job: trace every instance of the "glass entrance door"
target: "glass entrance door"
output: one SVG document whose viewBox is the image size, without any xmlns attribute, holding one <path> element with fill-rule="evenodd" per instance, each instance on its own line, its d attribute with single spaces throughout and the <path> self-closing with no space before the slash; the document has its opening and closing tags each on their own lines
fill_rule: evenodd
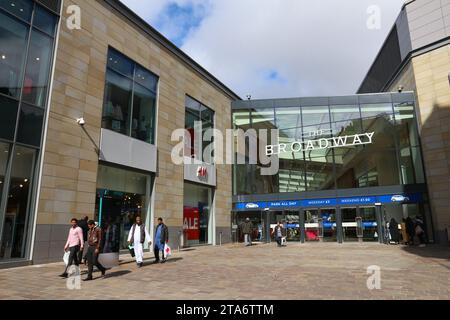
<svg viewBox="0 0 450 320">
<path fill-rule="evenodd" d="M 300 241 L 300 219 L 299 212 L 297 211 L 285 211 L 284 222 L 283 220 L 283 225 L 286 230 L 286 237 L 287 241 Z"/>
<path fill-rule="evenodd" d="M 369 242 L 374 241 L 378 241 L 379 237 L 378 231 L 378 227 L 376 213 L 376 208 L 374 207 L 361 207 L 359 208 L 360 212 L 360 217 L 362 218 L 363 232 L 363 241 Z"/>
<path fill-rule="evenodd" d="M 315 209 L 309 209 L 303 211 L 305 224 L 305 240 L 309 242 L 319 241 L 319 210 Z"/>
<path fill-rule="evenodd" d="M 319 212 L 319 236 L 322 236 L 322 240 L 325 242 L 337 242 L 337 234 L 336 211 L 334 207 L 329 209 L 321 209 Z"/>
<path fill-rule="evenodd" d="M 242 232 L 242 225 L 248 217 L 252 225 L 252 231 L 251 238 L 253 242 L 263 242 L 267 240 L 266 235 L 266 221 L 265 217 L 267 212 L 256 211 L 258 212 L 240 212 L 236 213 L 235 223 L 237 235 L 237 242 L 244 242 L 244 235 Z"/>
<path fill-rule="evenodd" d="M 357 241 L 358 241 L 357 230 L 357 221 L 358 213 L 357 215 L 358 209 L 356 208 L 341 208 L 342 217 L 342 221 L 343 237 L 344 242 Z"/>
</svg>

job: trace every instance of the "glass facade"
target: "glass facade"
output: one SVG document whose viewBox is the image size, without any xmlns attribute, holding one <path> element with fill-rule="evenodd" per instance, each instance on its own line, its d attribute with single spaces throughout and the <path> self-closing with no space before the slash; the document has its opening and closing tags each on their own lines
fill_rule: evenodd
<svg viewBox="0 0 450 320">
<path fill-rule="evenodd" d="M 59 18 L 55 12 L 59 11 L 60 1 L 4 0 L 0 0 L 0 154 L 0 240 L 0 260 L 26 259 L 31 228 L 33 201 L 38 160 L 40 152 L 50 80 L 56 31 Z"/>
<path fill-rule="evenodd" d="M 189 133 L 190 135 L 189 139 L 186 139 L 185 152 L 185 156 L 197 159 L 207 163 L 213 163 L 213 153 L 211 154 L 205 153 L 206 148 L 214 141 L 205 141 L 202 138 L 207 130 L 214 128 L 214 111 L 199 102 L 188 96 L 186 96 L 185 105 L 186 105 L 185 128 Z M 197 144 L 196 139 L 194 134 L 195 130 L 195 122 L 201 123 L 202 129 L 201 137 L 196 137 L 200 140 Z"/>
<path fill-rule="evenodd" d="M 246 136 L 257 139 L 247 139 L 243 148 L 242 141 L 236 141 L 236 160 L 245 160 L 246 164 L 235 164 L 233 170 L 234 213 L 232 221 L 236 225 L 249 217 L 255 226 L 253 240 L 274 241 L 273 229 L 278 221 L 284 225 L 286 241 L 361 242 L 389 242 L 388 224 L 398 222 L 399 230 L 405 234 L 405 220 L 422 221 L 429 241 L 432 237 L 431 218 L 426 190 L 418 127 L 413 93 L 386 93 L 382 94 L 273 100 L 241 101 L 233 103 L 233 118 L 234 128 L 246 131 L 252 129 L 258 130 Z M 250 165 L 252 143 L 279 156 L 279 170 L 275 175 L 261 175 L 262 161 Z M 278 141 L 262 141 L 261 129 L 279 129 Z M 238 229 L 235 234 L 235 241 L 243 241 Z M 402 236 L 402 242 L 410 241 L 407 236 Z"/>
<path fill-rule="evenodd" d="M 156 96 L 158 80 L 157 76 L 110 47 L 108 55 L 106 78 L 105 94 L 102 121 L 102 127 L 134 138 L 151 144 L 155 144 L 156 100 Z"/>
<path fill-rule="evenodd" d="M 300 142 L 306 145 L 325 139 L 332 141 L 348 141 L 352 136 L 373 133 L 372 143 L 362 144 L 345 143 L 342 147 L 328 148 L 305 148 L 298 152 L 290 150 L 281 150 L 279 154 L 279 173 L 273 176 L 264 176 L 260 174 L 261 165 L 248 163 L 234 166 L 234 195 L 247 195 L 330 190 L 385 186 L 404 185 L 425 183 L 424 177 L 413 95 L 405 95 L 397 102 L 389 97 L 389 102 L 365 101 L 356 100 L 350 104 L 343 99 L 342 104 L 330 98 L 307 101 L 303 105 L 300 99 L 286 100 L 274 101 L 275 106 L 270 108 L 266 106 L 233 110 L 234 129 L 279 129 L 279 143 L 285 145 Z M 236 157 L 243 157 L 238 151 Z M 246 145 L 246 152 L 250 148 Z"/>
</svg>

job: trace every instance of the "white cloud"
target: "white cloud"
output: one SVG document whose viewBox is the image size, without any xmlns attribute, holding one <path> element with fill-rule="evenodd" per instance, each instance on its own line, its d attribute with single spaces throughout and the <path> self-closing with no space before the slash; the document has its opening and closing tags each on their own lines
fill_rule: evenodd
<svg viewBox="0 0 450 320">
<path fill-rule="evenodd" d="M 242 97 L 249 93 L 255 98 L 267 98 L 300 96 L 346 94 L 355 93 L 393 24 L 404 0 L 348 0 L 344 1 L 326 0 L 214 0 L 208 16 L 204 18 L 199 27 L 188 34 L 184 41 L 183 50 Z M 371 30 L 367 29 L 367 8 L 372 5 L 378 5 L 381 9 L 381 30 Z M 151 23 L 157 19 L 159 13 L 169 1 L 151 0 L 153 10 L 149 7 L 144 17 Z M 132 7 L 144 1 L 124 0 L 128 5 L 132 2 Z M 176 0 L 177 3 L 184 3 L 201 0 Z M 272 73 L 277 73 L 275 79 L 268 77 Z"/>
</svg>

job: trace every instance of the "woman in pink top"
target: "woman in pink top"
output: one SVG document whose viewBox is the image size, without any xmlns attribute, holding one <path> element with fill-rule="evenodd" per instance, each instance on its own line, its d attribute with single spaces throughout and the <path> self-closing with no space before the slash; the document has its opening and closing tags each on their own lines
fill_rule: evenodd
<svg viewBox="0 0 450 320">
<path fill-rule="evenodd" d="M 78 267 L 79 265 L 78 256 L 79 250 L 83 251 L 84 240 L 83 237 L 83 233 L 82 229 L 78 225 L 78 221 L 74 217 L 71 221 L 72 228 L 69 231 L 68 237 L 64 249 L 65 252 L 70 251 L 69 259 L 68 264 L 65 269 L 64 273 L 59 276 L 66 278 L 68 277 L 67 269 L 74 263 Z"/>
</svg>

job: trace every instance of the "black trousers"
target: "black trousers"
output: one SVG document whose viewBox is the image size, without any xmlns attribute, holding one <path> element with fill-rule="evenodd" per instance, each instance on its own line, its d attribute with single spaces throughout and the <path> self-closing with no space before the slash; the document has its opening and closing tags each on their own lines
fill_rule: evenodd
<svg viewBox="0 0 450 320">
<path fill-rule="evenodd" d="M 77 266 L 79 266 L 79 262 L 78 255 L 80 250 L 80 246 L 69 247 L 69 252 L 70 252 L 68 264 L 65 269 L 65 272 L 63 273 L 67 273 L 68 268 L 74 264 Z"/>
<path fill-rule="evenodd" d="M 85 260 L 86 258 L 86 256 L 83 257 L 83 251 L 85 250 L 79 250 L 78 255 L 78 262 L 81 264 L 84 258 Z M 87 243 L 86 241 L 84 245 L 87 245 Z"/>
<path fill-rule="evenodd" d="M 87 252 L 86 257 L 87 255 L 88 269 L 88 278 L 92 278 L 93 269 L 94 265 L 102 272 L 106 271 L 106 270 L 98 261 L 98 254 L 95 253 L 96 247 L 94 246 L 89 246 Z"/>
<path fill-rule="evenodd" d="M 282 244 L 282 237 L 276 237 L 276 240 L 278 244 L 278 246 L 281 246 Z"/>
<path fill-rule="evenodd" d="M 160 250 L 156 244 L 154 247 L 154 253 L 156 261 L 159 261 L 160 259 L 159 253 L 161 252 L 163 261 L 164 259 L 164 250 Z"/>
</svg>

